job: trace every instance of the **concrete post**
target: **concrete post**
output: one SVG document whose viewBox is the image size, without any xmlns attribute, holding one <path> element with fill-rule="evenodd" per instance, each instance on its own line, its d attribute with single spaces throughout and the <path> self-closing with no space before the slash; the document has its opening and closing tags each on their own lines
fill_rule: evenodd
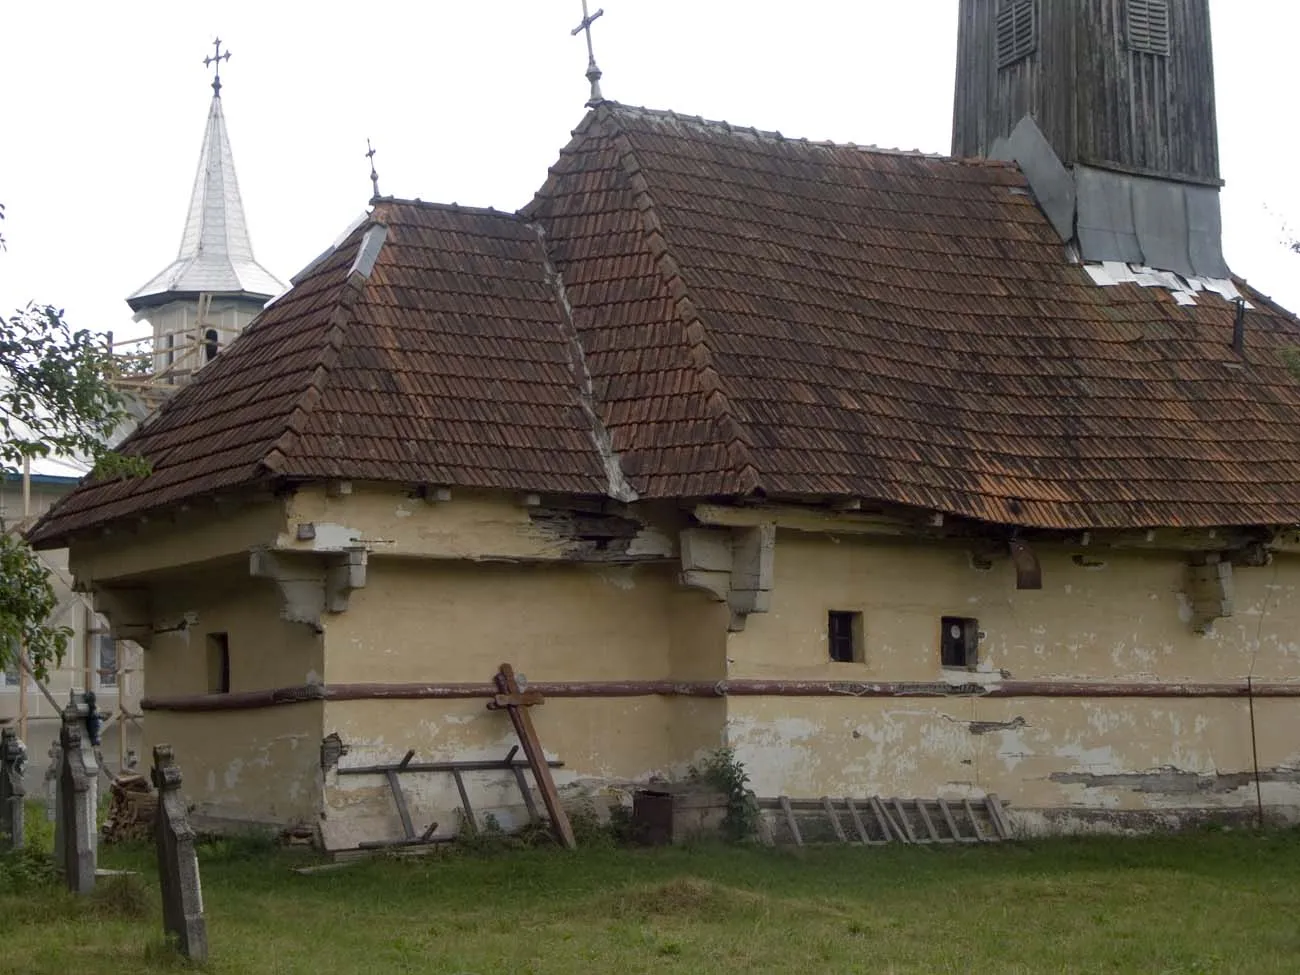
<svg viewBox="0 0 1300 975">
<path fill-rule="evenodd" d="M 12 727 L 5 727 L 0 732 L 0 835 L 0 842 L 4 849 L 15 850 L 21 849 L 24 845 L 25 823 L 24 815 L 25 789 L 23 778 L 26 766 L 26 747 Z"/>
<path fill-rule="evenodd" d="M 206 923 L 204 919 L 199 869 L 194 832 L 188 821 L 187 809 L 181 792 L 182 776 L 170 745 L 162 744 L 154 748 L 151 778 L 158 791 L 158 802 L 155 823 L 157 858 L 163 902 L 164 928 L 167 935 L 176 939 L 178 950 L 188 959 L 202 963 L 207 959 Z"/>
</svg>

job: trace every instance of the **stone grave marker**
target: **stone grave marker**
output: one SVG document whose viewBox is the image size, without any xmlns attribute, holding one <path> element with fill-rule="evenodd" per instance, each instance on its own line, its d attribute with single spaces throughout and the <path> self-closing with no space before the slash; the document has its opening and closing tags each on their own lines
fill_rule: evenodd
<svg viewBox="0 0 1300 975">
<path fill-rule="evenodd" d="M 52 742 L 48 751 L 50 762 L 44 775 L 44 783 L 47 821 L 57 824 L 57 785 L 62 763 L 62 750 L 57 735 Z"/>
<path fill-rule="evenodd" d="M 4 727 L 0 733 L 0 835 L 0 842 L 6 850 L 20 850 L 24 844 L 25 823 L 24 816 L 25 789 L 23 778 L 26 766 L 26 748 L 13 727 Z"/>
<path fill-rule="evenodd" d="M 74 893 L 87 894 L 94 889 L 97 858 L 97 799 L 99 766 L 90 742 L 83 738 L 82 730 L 86 713 L 84 699 L 74 691 L 70 705 L 64 712 L 60 734 L 61 766 L 57 782 L 58 794 L 56 805 L 55 846 L 56 866 L 63 876 L 66 887 Z"/>
<path fill-rule="evenodd" d="M 160 744 L 153 749 L 152 781 L 159 793 L 155 825 L 157 857 L 162 895 L 165 934 L 176 939 L 179 952 L 191 960 L 201 962 L 207 959 L 207 939 L 195 838 L 181 791 L 182 775 L 170 745 Z"/>
</svg>

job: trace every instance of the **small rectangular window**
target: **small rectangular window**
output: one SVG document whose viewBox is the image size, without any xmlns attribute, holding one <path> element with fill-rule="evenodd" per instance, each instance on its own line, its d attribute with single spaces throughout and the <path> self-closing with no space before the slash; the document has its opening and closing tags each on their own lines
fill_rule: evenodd
<svg viewBox="0 0 1300 975">
<path fill-rule="evenodd" d="M 1168 0 L 1126 0 L 1126 21 L 1128 46 L 1134 51 L 1165 56 L 1170 55 L 1170 14 Z"/>
<path fill-rule="evenodd" d="M 941 663 L 943 667 L 973 669 L 977 665 L 979 635 L 978 620 L 971 618 L 943 617 L 941 621 Z"/>
<path fill-rule="evenodd" d="M 209 693 L 221 694 L 230 693 L 230 660 L 227 633 L 214 633 L 207 636 L 207 654 L 208 688 Z"/>
<path fill-rule="evenodd" d="M 118 668 L 117 643 L 110 633 L 100 633 L 96 635 L 98 658 L 98 667 L 99 685 L 104 688 L 113 688 L 118 686 Z"/>
<path fill-rule="evenodd" d="M 1005 68 L 1033 54 L 1037 48 L 1036 0 L 999 0 L 996 24 L 996 43 L 998 67 Z"/>
<path fill-rule="evenodd" d="M 21 652 L 21 645 L 18 640 L 10 638 L 6 645 L 6 651 L 5 666 L 3 670 L 2 686 L 10 688 L 17 688 L 20 678 L 20 671 L 19 656 Z"/>
<path fill-rule="evenodd" d="M 838 611 L 830 611 L 828 615 L 828 644 L 829 656 L 832 661 L 846 663 L 865 662 L 862 612 Z"/>
</svg>

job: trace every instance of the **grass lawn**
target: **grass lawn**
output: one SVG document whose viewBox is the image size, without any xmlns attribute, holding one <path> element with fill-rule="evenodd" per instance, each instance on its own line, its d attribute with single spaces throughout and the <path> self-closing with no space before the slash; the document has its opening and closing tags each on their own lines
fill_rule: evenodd
<svg viewBox="0 0 1300 975">
<path fill-rule="evenodd" d="M 372 861 L 306 877 L 289 871 L 308 857 L 229 841 L 204 848 L 202 872 L 212 958 L 207 970 L 223 973 L 542 973 L 871 972 L 989 972 L 1300 973 L 1300 832 L 1265 834 L 1230 832 L 1136 840 L 1061 840 L 971 848 L 820 848 L 797 851 L 718 847 L 659 850 L 586 849 L 575 854 L 537 850 Z M 106 883 L 96 898 L 80 900 L 0 874 L 0 971 L 19 973 L 144 973 L 184 967 L 162 949 L 157 882 L 149 849 L 107 849 L 100 865 L 140 870 L 147 886 Z"/>
</svg>

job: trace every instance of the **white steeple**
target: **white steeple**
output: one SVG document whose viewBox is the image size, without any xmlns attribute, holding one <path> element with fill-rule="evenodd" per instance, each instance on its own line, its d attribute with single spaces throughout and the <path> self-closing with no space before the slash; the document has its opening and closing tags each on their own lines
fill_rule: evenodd
<svg viewBox="0 0 1300 975">
<path fill-rule="evenodd" d="M 225 124 L 220 93 L 221 83 L 218 73 L 213 82 L 213 93 L 195 181 L 178 256 L 170 265 L 127 299 L 133 311 L 166 303 L 182 295 L 212 294 L 253 296 L 265 302 L 285 290 L 285 286 L 255 260 L 240 196 L 231 148 Z"/>
<path fill-rule="evenodd" d="M 183 383 L 239 334 L 270 299 L 284 292 L 287 287 L 255 260 L 244 213 L 222 107 L 220 65 L 231 56 L 217 39 L 215 55 L 205 58 L 204 65 L 217 65 L 212 84 L 213 92 L 197 171 L 177 259 L 126 299 L 137 320 L 148 320 L 153 330 L 153 374 L 156 382 L 170 387 Z"/>
</svg>

